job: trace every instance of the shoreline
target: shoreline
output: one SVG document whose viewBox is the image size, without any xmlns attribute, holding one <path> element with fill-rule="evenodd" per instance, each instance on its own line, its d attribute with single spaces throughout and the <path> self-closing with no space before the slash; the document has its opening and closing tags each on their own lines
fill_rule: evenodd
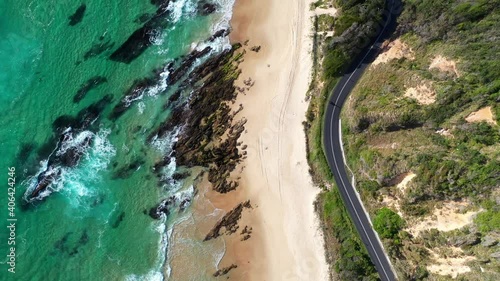
<svg viewBox="0 0 500 281">
<path fill-rule="evenodd" d="M 252 229 L 251 238 L 242 242 L 239 235 L 224 236 L 226 251 L 219 268 L 237 264 L 238 268 L 230 272 L 230 279 L 237 280 L 328 280 L 328 267 L 325 257 L 324 241 L 318 217 L 313 204 L 321 189 L 313 185 L 306 156 L 306 138 L 303 126 L 308 105 L 306 98 L 312 72 L 312 13 L 309 9 L 309 1 L 294 0 L 284 7 L 279 1 L 247 0 L 237 0 L 232 11 L 230 42 L 243 44 L 246 51 L 244 61 L 239 65 L 242 72 L 235 84 L 245 90 L 237 95 L 233 110 L 241 104 L 245 107 L 236 117 L 248 119 L 244 132 L 239 139 L 247 148 L 247 156 L 238 167 L 240 180 L 237 190 L 226 194 L 216 195 L 210 199 L 214 205 L 223 200 L 225 206 L 234 205 L 243 200 L 249 200 L 254 208 L 239 220 L 240 230 L 249 225 Z"/>
</svg>

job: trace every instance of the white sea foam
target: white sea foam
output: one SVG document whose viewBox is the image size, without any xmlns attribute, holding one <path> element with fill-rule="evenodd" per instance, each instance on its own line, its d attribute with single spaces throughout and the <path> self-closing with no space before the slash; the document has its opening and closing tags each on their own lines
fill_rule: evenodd
<svg viewBox="0 0 500 281">
<path fill-rule="evenodd" d="M 153 97 L 157 96 L 160 93 L 166 90 L 168 86 L 167 81 L 167 79 L 169 75 L 170 74 L 168 70 L 164 69 L 160 74 L 160 78 L 157 84 L 156 85 L 151 87 L 146 90 L 147 95 Z"/>
<path fill-rule="evenodd" d="M 52 167 L 47 171 L 55 173 L 60 172 L 60 175 L 49 187 L 39 194 L 38 198 L 43 198 L 49 195 L 53 192 L 60 192 L 66 195 L 65 197 L 69 199 L 71 204 L 76 207 L 81 207 L 83 200 L 87 197 L 94 196 L 96 191 L 93 187 L 100 179 L 100 171 L 106 169 L 111 159 L 115 154 L 116 151 L 107 138 L 110 132 L 109 130 L 100 130 L 96 135 L 89 131 L 84 131 L 78 134 L 74 137 L 70 137 L 61 145 L 60 149 L 56 151 L 56 155 L 61 155 L 68 149 L 80 145 L 85 138 L 93 136 L 93 141 L 91 147 L 85 151 L 80 151 L 84 154 L 79 164 L 74 167 Z M 25 194 L 25 199 L 36 188 L 38 175 L 47 170 L 48 160 L 41 161 L 41 166 L 37 174 L 27 180 L 26 184 L 29 186 Z"/>
<path fill-rule="evenodd" d="M 131 275 L 127 275 L 125 278 L 126 281 L 163 281 L 164 279 L 162 273 L 159 271 L 151 270 L 151 271 L 146 274 L 147 275 L 141 275 L 143 276 L 133 274 Z"/>
<path fill-rule="evenodd" d="M 142 102 L 142 101 L 138 103 L 138 111 L 139 115 L 142 115 L 144 112 L 145 105 L 144 102 Z"/>
<path fill-rule="evenodd" d="M 185 0 L 176 0 L 178 1 L 174 1 L 170 2 L 168 8 L 167 8 L 170 12 L 170 22 L 174 24 L 178 22 L 181 18 L 183 16 L 183 12 L 185 5 L 187 1 Z"/>
</svg>

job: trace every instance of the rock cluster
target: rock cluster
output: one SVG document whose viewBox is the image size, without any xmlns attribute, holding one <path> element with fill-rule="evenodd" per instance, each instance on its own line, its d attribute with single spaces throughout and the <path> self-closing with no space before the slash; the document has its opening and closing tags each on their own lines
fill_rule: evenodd
<svg viewBox="0 0 500 281">
<path fill-rule="evenodd" d="M 238 230 L 239 226 L 238 227 L 238 222 L 241 217 L 244 208 L 252 208 L 249 200 L 245 202 L 238 204 L 234 209 L 230 211 L 223 217 L 221 219 L 205 237 L 204 241 L 206 241 L 217 238 L 223 234 L 229 235 L 234 233 Z M 226 232 L 222 232 L 224 228 Z"/>
<path fill-rule="evenodd" d="M 237 268 L 237 266 L 236 264 L 232 264 L 229 266 L 218 270 L 212 275 L 215 277 L 217 277 L 225 275 L 231 271 L 233 269 Z"/>
</svg>

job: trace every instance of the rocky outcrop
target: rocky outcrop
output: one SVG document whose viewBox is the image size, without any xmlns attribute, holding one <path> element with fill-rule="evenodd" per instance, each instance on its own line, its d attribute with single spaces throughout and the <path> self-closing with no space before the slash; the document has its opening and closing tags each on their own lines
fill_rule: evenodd
<svg viewBox="0 0 500 281">
<path fill-rule="evenodd" d="M 28 201 L 35 199 L 55 181 L 60 177 L 62 168 L 67 167 L 73 167 L 78 164 L 85 151 L 89 148 L 92 140 L 93 134 L 86 134 L 76 139 L 78 133 L 69 128 L 61 135 L 55 151 L 51 155 L 48 160 L 47 167 L 45 170 L 38 175 L 35 187 L 27 197 Z"/>
<path fill-rule="evenodd" d="M 223 268 L 220 269 L 216 271 L 213 275 L 215 277 L 217 277 L 225 275 L 229 273 L 232 269 L 236 269 L 238 266 L 235 264 L 231 264 L 230 266 Z"/>
<path fill-rule="evenodd" d="M 452 240 L 451 242 L 453 246 L 461 247 L 464 246 L 473 246 L 479 244 L 481 241 L 480 237 L 480 233 L 471 233 L 471 234 L 464 236 L 457 237 L 453 239 Z"/>
<path fill-rule="evenodd" d="M 208 46 L 206 47 L 200 51 L 196 49 L 191 52 L 185 57 L 177 68 L 172 68 L 169 75 L 167 79 L 167 84 L 172 85 L 177 83 L 181 78 L 185 76 L 196 60 L 208 54 L 212 49 L 212 48 Z"/>
<path fill-rule="evenodd" d="M 245 208 L 251 208 L 250 200 L 245 202 L 238 204 L 234 209 L 230 211 L 223 217 L 221 219 L 206 236 L 204 240 L 205 241 L 211 240 L 216 238 L 224 234 L 229 235 L 236 232 L 239 228 L 238 223 L 239 219 L 241 218 L 242 212 Z M 223 233 L 223 229 L 225 230 Z"/>
<path fill-rule="evenodd" d="M 73 99 L 73 102 L 76 103 L 80 102 L 87 94 L 89 91 L 97 87 L 102 84 L 107 82 L 106 78 L 102 76 L 94 76 L 81 85 L 79 90 L 77 92 Z"/>
<path fill-rule="evenodd" d="M 146 22 L 143 26 L 132 33 L 129 37 L 116 51 L 111 54 L 109 58 L 114 61 L 125 63 L 130 63 L 138 57 L 148 48 L 152 45 L 155 37 L 162 30 L 168 25 L 168 16 L 170 13 L 167 9 L 170 0 L 159 1 L 154 1 L 154 2 L 158 7 L 157 11 L 151 19 Z"/>
<path fill-rule="evenodd" d="M 214 33 L 208 40 L 209 42 L 213 42 L 214 41 L 218 38 L 225 37 L 229 35 L 230 31 L 229 29 L 221 29 Z"/>
<path fill-rule="evenodd" d="M 151 141 L 156 138 L 161 138 L 178 126 L 182 128 L 174 145 L 174 152 L 172 156 L 176 156 L 176 163 L 180 166 L 190 167 L 199 166 L 209 168 L 209 180 L 217 191 L 224 193 L 233 190 L 239 185 L 235 182 L 229 181 L 228 177 L 242 157 L 238 148 L 240 144 L 237 141 L 244 130 L 245 119 L 233 122 L 234 116 L 238 112 L 232 112 L 228 103 L 233 102 L 236 96 L 234 82 L 239 74 L 238 65 L 243 54 L 235 52 L 242 46 L 238 44 L 210 58 L 187 74 L 193 63 L 193 57 L 204 55 L 211 50 L 206 48 L 202 51 L 197 51 L 187 56 L 177 67 L 171 66 L 168 83 L 180 83 L 180 90 L 173 94 L 167 103 L 167 107 L 182 95 L 183 89 L 192 88 L 188 102 L 180 104 L 171 109 L 171 116 L 149 135 L 148 140 Z M 159 171 L 163 165 L 169 162 L 161 160 L 155 165 L 154 170 Z"/>
<path fill-rule="evenodd" d="M 75 11 L 75 13 L 68 18 L 70 20 L 69 23 L 70 26 L 74 26 L 82 21 L 84 14 L 86 10 L 86 6 L 87 5 L 83 4 Z"/>
<path fill-rule="evenodd" d="M 211 14 L 215 12 L 217 8 L 216 4 L 210 2 L 206 0 L 200 0 L 202 1 L 198 2 L 198 14 L 204 16 L 210 15 Z"/>
<path fill-rule="evenodd" d="M 134 102 L 138 100 L 144 93 L 147 89 L 156 84 L 156 79 L 159 75 L 158 74 L 153 77 L 147 77 L 140 80 L 136 80 L 126 93 L 125 93 L 123 97 L 120 101 L 113 109 L 109 116 L 109 120 L 115 120 L 122 116 L 130 106 Z"/>
<path fill-rule="evenodd" d="M 95 126 L 95 124 L 101 115 L 104 110 L 112 101 L 112 95 L 106 95 L 98 101 L 81 110 L 75 117 L 68 115 L 63 115 L 57 118 L 52 124 L 53 131 L 57 134 L 61 134 L 65 130 L 70 127 L 76 130 L 85 130 Z"/>
<path fill-rule="evenodd" d="M 176 197 L 172 196 L 162 201 L 156 206 L 150 209 L 149 213 L 150 217 L 154 218 L 155 219 L 159 219 L 164 215 L 168 216 L 170 212 L 169 209 L 174 205 L 175 201 L 175 198 Z"/>
<path fill-rule="evenodd" d="M 191 203 L 191 198 L 187 197 L 183 198 L 178 198 L 174 196 L 170 196 L 170 197 L 163 200 L 156 206 L 150 209 L 149 212 L 149 216 L 153 218 L 154 219 L 159 219 L 170 214 L 171 210 L 177 207 L 179 211 L 182 211 L 186 209 Z"/>
<path fill-rule="evenodd" d="M 495 237 L 488 235 L 482 239 L 481 245 L 485 247 L 490 247 L 494 246 L 498 244 L 498 240 Z"/>
<path fill-rule="evenodd" d="M 36 184 L 32 191 L 26 197 L 27 201 L 31 202 L 39 198 L 40 193 L 44 191 L 54 182 L 60 177 L 62 168 L 71 168 L 77 166 L 81 158 L 91 145 L 94 135 L 91 131 L 97 127 L 97 121 L 104 110 L 112 101 L 111 95 L 106 95 L 98 101 L 85 108 L 78 113 L 76 117 L 65 115 L 58 117 L 52 124 L 52 128 L 55 134 L 60 136 L 58 140 L 52 140 L 43 146 L 48 152 L 47 168 L 42 172 L 38 174 Z M 56 147 L 54 148 L 54 142 Z"/>
</svg>

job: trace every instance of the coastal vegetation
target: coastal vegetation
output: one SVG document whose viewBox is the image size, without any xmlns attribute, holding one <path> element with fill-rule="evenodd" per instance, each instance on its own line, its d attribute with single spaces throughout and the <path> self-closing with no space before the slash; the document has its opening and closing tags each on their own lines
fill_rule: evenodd
<svg viewBox="0 0 500 281">
<path fill-rule="evenodd" d="M 401 280 L 448 280 L 454 276 L 466 280 L 499 280 L 500 251 L 495 246 L 500 238 L 497 233 L 500 227 L 499 193 L 500 171 L 500 129 L 497 118 L 500 114 L 500 67 L 498 38 L 500 29 L 499 1 L 409 1 L 404 1 L 393 36 L 383 46 L 382 54 L 366 71 L 344 106 L 342 115 L 344 144 L 347 163 L 354 173 L 356 186 Z M 364 1 L 336 2 L 318 1 L 314 6 L 335 5 L 340 11 L 333 24 L 334 36 L 325 38 L 319 19 L 315 36 L 315 66 L 317 70 L 309 94 L 311 101 L 305 126 L 308 138 L 308 156 L 314 180 L 326 189 L 316 202 L 325 232 L 326 248 L 332 264 L 342 264 L 350 258 L 348 254 L 358 251 L 366 253 L 362 244 L 347 243 L 341 232 L 352 231 L 352 236 L 357 236 L 339 197 L 323 153 L 321 131 L 325 102 L 336 82 L 353 61 L 365 44 L 357 35 L 366 34 L 370 38 L 370 26 L 379 19 L 377 14 L 366 12 L 363 17 L 360 11 L 377 11 L 383 1 Z M 333 275 L 343 276 L 351 269 L 333 266 Z M 355 272 L 358 280 L 374 275 L 368 270 Z M 454 223 L 453 217 L 467 218 L 464 223 Z M 480 118 L 478 112 L 490 112 L 488 116 Z M 448 219 L 447 225 L 441 225 L 441 216 Z"/>
</svg>

